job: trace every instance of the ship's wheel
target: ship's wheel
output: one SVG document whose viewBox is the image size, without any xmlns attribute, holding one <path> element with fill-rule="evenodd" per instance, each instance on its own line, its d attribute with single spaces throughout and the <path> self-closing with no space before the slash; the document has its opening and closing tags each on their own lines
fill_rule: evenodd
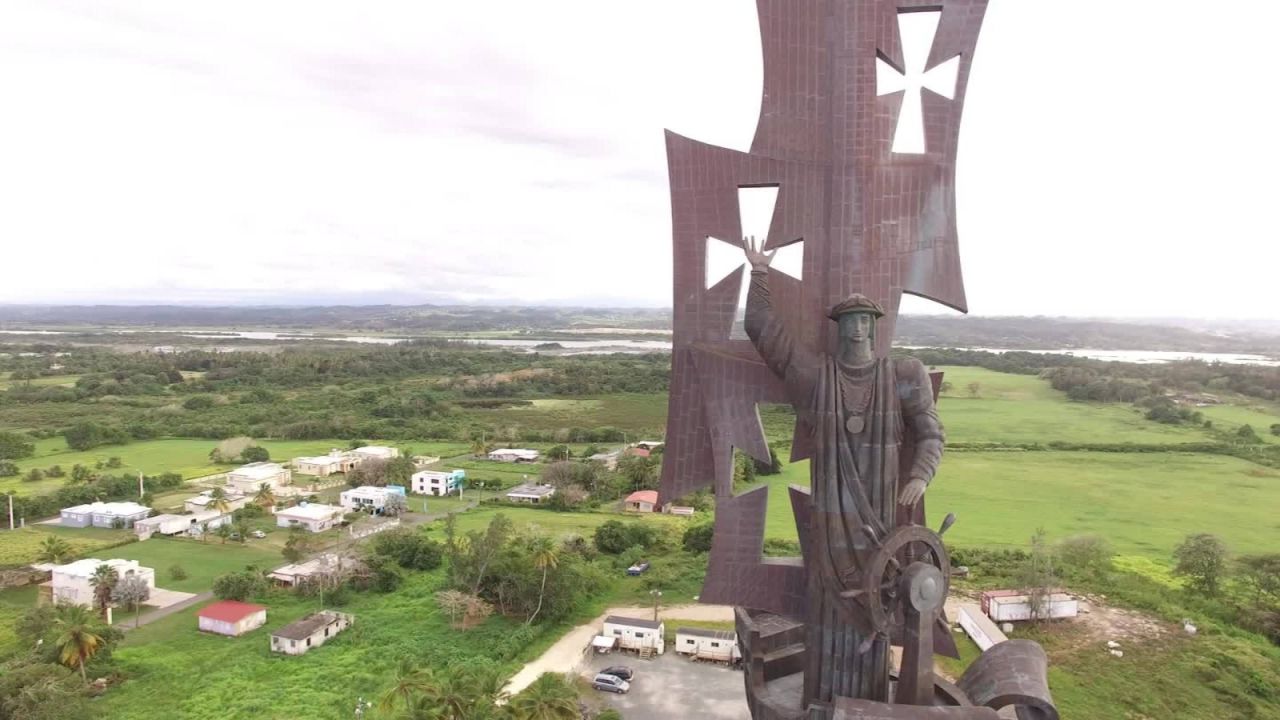
<svg viewBox="0 0 1280 720">
<path fill-rule="evenodd" d="M 892 626 L 901 623 L 904 599 L 917 608 L 933 605 L 936 600 L 946 598 L 949 590 L 950 574 L 949 558 L 940 536 L 924 526 L 916 525 L 904 525 L 894 530 L 870 557 L 861 575 L 862 587 L 856 592 L 863 600 L 872 629 L 887 636 Z M 923 584 L 915 582 L 904 584 L 903 579 L 908 567 L 917 562 L 936 568 L 937 574 L 929 573 L 931 580 Z M 909 594 L 922 597 L 904 597 Z"/>
</svg>

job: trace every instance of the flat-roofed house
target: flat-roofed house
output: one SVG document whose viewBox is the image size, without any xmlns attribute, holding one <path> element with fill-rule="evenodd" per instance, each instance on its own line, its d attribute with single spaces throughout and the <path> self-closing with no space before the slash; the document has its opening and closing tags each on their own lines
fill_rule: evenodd
<svg viewBox="0 0 1280 720">
<path fill-rule="evenodd" d="M 601 636 L 615 638 L 618 647 L 625 650 L 634 650 L 640 652 L 642 656 L 654 653 L 661 655 L 665 648 L 665 626 L 663 622 L 617 616 L 607 616 L 604 621 Z"/>
<path fill-rule="evenodd" d="M 198 612 L 198 627 L 200 631 L 220 634 L 233 637 L 242 635 L 265 624 L 267 611 L 265 606 L 231 600 L 224 600 L 207 605 Z"/>
<path fill-rule="evenodd" d="M 212 510 L 212 490 L 207 490 L 184 501 L 184 508 L 187 512 L 196 513 Z M 248 503 L 249 498 L 239 491 L 229 487 L 225 492 L 225 498 L 228 512 L 239 509 Z"/>
<path fill-rule="evenodd" d="M 265 483 L 274 489 L 288 485 L 291 480 L 291 471 L 278 463 L 270 462 L 258 462 L 242 466 L 232 471 L 227 474 L 227 484 L 246 496 L 252 496 Z"/>
<path fill-rule="evenodd" d="M 288 528 L 293 527 L 301 527 L 313 532 L 321 532 L 339 524 L 346 512 L 342 507 L 316 503 L 304 503 L 297 506 L 280 510 L 275 513 L 278 527 Z"/>
<path fill-rule="evenodd" d="M 680 654 L 688 655 L 694 660 L 710 660 L 719 662 L 732 663 L 741 659 L 736 634 L 732 631 L 682 627 L 676 629 L 675 651 Z"/>
<path fill-rule="evenodd" d="M 424 470 L 414 473 L 411 477 L 411 492 L 418 494 L 440 496 L 445 496 L 462 486 L 466 476 L 464 470 L 457 469 L 450 471 L 440 471 Z"/>
<path fill-rule="evenodd" d="M 512 502 L 535 504 L 540 504 L 550 499 L 556 492 L 555 487 L 550 485 L 524 484 L 513 488 L 505 494 L 507 499 Z"/>
<path fill-rule="evenodd" d="M 301 474 L 325 477 L 337 473 L 346 473 L 353 469 L 360 459 L 354 452 L 335 450 L 326 455 L 307 457 L 297 457 L 292 460 L 293 470 Z"/>
<path fill-rule="evenodd" d="M 139 540 L 148 540 L 153 534 L 174 535 L 186 533 L 197 535 L 231 522 L 232 518 L 231 514 L 209 510 L 184 515 L 172 514 L 163 514 L 136 521 L 133 528 Z"/>
<path fill-rule="evenodd" d="M 327 610 L 323 610 L 277 630 L 271 634 L 270 647 L 271 651 L 294 655 L 300 655 L 312 648 L 322 645 L 329 639 L 353 624 L 354 617 L 348 614 Z"/>
<path fill-rule="evenodd" d="M 401 453 L 398 448 L 387 446 L 379 446 L 375 445 L 356 448 L 353 452 L 360 461 L 376 459 L 381 460 L 389 460 L 399 457 Z"/>
<path fill-rule="evenodd" d="M 405 495 L 403 487 L 389 486 L 384 487 L 372 486 L 361 486 L 340 492 L 340 503 L 343 508 L 374 513 L 382 513 L 389 495 L 398 495 L 402 497 Z"/>
<path fill-rule="evenodd" d="M 94 502 L 62 509 L 60 513 L 60 525 L 73 527 L 130 528 L 136 521 L 147 518 L 151 509 L 134 502 Z"/>
<path fill-rule="evenodd" d="M 119 578 L 136 575 L 143 578 L 151 589 L 155 588 L 154 570 L 140 565 L 137 561 L 121 559 L 103 559 L 87 558 L 62 565 L 54 566 L 51 572 L 51 580 L 47 583 L 51 589 L 51 599 L 56 604 L 67 604 L 92 605 L 94 588 L 90 580 L 100 565 L 107 565 L 115 569 Z"/>
<path fill-rule="evenodd" d="M 632 493 L 625 498 L 624 503 L 624 508 L 627 511 L 640 512 L 654 512 L 658 504 L 658 495 L 657 491 L 651 490 L 640 490 Z"/>
<path fill-rule="evenodd" d="M 536 462 L 540 456 L 540 452 L 532 449 L 502 448 L 490 452 L 487 456 L 489 460 L 493 461 L 514 463 L 521 462 L 529 463 Z"/>
</svg>

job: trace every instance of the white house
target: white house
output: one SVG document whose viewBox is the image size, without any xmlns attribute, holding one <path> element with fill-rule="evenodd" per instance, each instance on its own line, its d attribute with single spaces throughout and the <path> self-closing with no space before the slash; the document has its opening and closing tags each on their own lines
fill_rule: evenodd
<svg viewBox="0 0 1280 720">
<path fill-rule="evenodd" d="M 260 605 L 230 600 L 225 600 L 210 604 L 198 612 L 198 627 L 200 631 L 235 637 L 262 626 L 266 621 L 267 608 Z"/>
<path fill-rule="evenodd" d="M 280 510 L 275 513 L 278 527 L 288 528 L 296 526 L 305 528 L 311 532 L 321 532 L 339 524 L 346 512 L 342 507 L 315 503 L 302 503 L 297 506 Z"/>
<path fill-rule="evenodd" d="M 96 502 L 62 509 L 60 522 L 63 526 L 76 527 L 94 527 L 111 528 L 118 527 L 131 528 L 136 521 L 146 518 L 150 513 L 150 509 L 135 502 Z"/>
<path fill-rule="evenodd" d="M 615 450 L 615 451 L 599 453 L 589 456 L 588 460 L 603 464 L 609 470 L 615 470 L 617 466 L 621 451 Z"/>
<path fill-rule="evenodd" d="M 546 501 L 555 494 L 556 490 L 554 486 L 548 485 L 528 484 L 524 484 L 514 488 L 506 494 L 507 499 L 512 502 L 517 502 L 535 504 L 539 504 Z"/>
<path fill-rule="evenodd" d="M 344 451 L 333 449 L 327 455 L 319 456 L 293 458 L 292 462 L 293 470 L 301 474 L 325 477 L 335 473 L 346 473 L 353 469 L 360 459 L 354 452 Z"/>
<path fill-rule="evenodd" d="M 101 559 L 87 558 L 63 565 L 55 566 L 52 570 L 52 576 L 50 582 L 52 600 L 56 604 L 70 604 L 93 605 L 93 585 L 89 582 L 99 565 L 109 565 L 115 569 L 119 578 L 135 575 L 144 578 L 148 587 L 155 589 L 154 569 L 139 565 L 138 561 L 119 559 Z"/>
<path fill-rule="evenodd" d="M 657 491 L 651 490 L 640 490 L 632 493 L 625 498 L 624 503 L 624 508 L 627 511 L 638 512 L 654 512 L 658 503 L 658 495 Z"/>
<path fill-rule="evenodd" d="M 353 451 L 359 461 L 375 459 L 384 460 L 389 460 L 400 456 L 400 449 L 387 446 L 366 446 L 357 448 Z"/>
<path fill-rule="evenodd" d="M 269 577 L 284 585 L 295 586 L 318 576 L 326 576 L 341 570 L 353 569 L 362 566 L 361 561 L 352 554 L 346 553 L 341 556 L 335 553 L 323 553 L 308 560 L 299 563 L 282 566 L 269 573 Z"/>
<path fill-rule="evenodd" d="M 687 655 L 696 660 L 709 660 L 730 663 L 740 660 L 741 656 L 735 632 L 697 628 L 678 628 L 676 631 L 675 648 L 676 653 Z"/>
<path fill-rule="evenodd" d="M 373 513 L 381 513 L 386 505 L 388 496 L 394 495 L 404 496 L 403 488 L 394 487 L 362 486 L 340 492 L 340 505 L 348 510 L 366 511 Z"/>
<path fill-rule="evenodd" d="M 660 655 L 665 651 L 665 626 L 663 622 L 617 616 L 607 616 L 604 621 L 601 636 L 615 638 L 618 648 L 638 651 L 644 654 L 655 652 Z"/>
<path fill-rule="evenodd" d="M 174 535 L 183 533 L 200 534 L 206 529 L 213 529 L 232 521 L 232 514 L 208 510 L 185 515 L 169 514 L 159 515 L 135 522 L 134 530 L 140 540 L 148 540 L 153 534 Z"/>
<path fill-rule="evenodd" d="M 187 499 L 184 503 L 184 510 L 193 513 L 211 510 L 212 496 L 212 490 L 206 490 L 196 496 Z M 228 512 L 239 509 L 247 504 L 249 498 L 237 490 L 227 489 L 224 493 Z"/>
<path fill-rule="evenodd" d="M 271 462 L 259 462 L 246 465 L 227 473 L 227 485 L 246 495 L 253 495 L 265 483 L 275 489 L 289 484 L 291 480 L 291 471 L 277 463 Z"/>
<path fill-rule="evenodd" d="M 411 492 L 418 494 L 440 496 L 444 496 L 461 487 L 465 477 L 465 471 L 458 469 L 450 471 L 438 471 L 424 470 L 414 473 L 411 477 Z"/>
<path fill-rule="evenodd" d="M 294 655 L 306 653 L 310 648 L 322 645 L 330 638 L 353 624 L 354 617 L 344 613 L 327 610 L 323 610 L 279 629 L 271 634 L 270 647 L 271 651 Z"/>
<path fill-rule="evenodd" d="M 531 449 L 523 449 L 501 448 L 488 453 L 488 459 L 492 461 L 516 463 L 517 462 L 523 462 L 530 463 L 535 462 L 539 459 L 540 455 L 539 451 Z"/>
</svg>

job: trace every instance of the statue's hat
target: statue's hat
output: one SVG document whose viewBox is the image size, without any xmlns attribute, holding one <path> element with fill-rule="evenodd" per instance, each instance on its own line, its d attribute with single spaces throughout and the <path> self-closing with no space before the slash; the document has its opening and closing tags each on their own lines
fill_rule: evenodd
<svg viewBox="0 0 1280 720">
<path fill-rule="evenodd" d="M 838 320 L 841 315 L 860 312 L 873 314 L 876 318 L 883 317 L 884 311 L 880 305 L 868 297 L 860 293 L 854 293 L 842 302 L 832 307 L 829 316 L 832 320 Z"/>
</svg>

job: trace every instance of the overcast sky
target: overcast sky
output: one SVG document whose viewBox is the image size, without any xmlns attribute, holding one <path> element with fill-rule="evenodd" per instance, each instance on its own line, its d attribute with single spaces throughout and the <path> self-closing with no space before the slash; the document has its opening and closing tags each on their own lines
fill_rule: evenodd
<svg viewBox="0 0 1280 720">
<path fill-rule="evenodd" d="M 671 246 L 663 128 L 745 151 L 758 117 L 761 75 L 758 27 L 751 0 L 368 2 L 0 1 L 0 302 L 246 304 L 500 302 L 670 306 Z M 991 1 L 974 65 L 961 138 L 958 217 L 971 313 L 978 314 L 1272 317 L 1280 244 L 1275 222 L 1280 157 L 1273 44 L 1280 4 L 1263 0 L 1218 5 L 1147 0 Z M 943 313 L 941 307 L 917 300 L 904 309 Z"/>
</svg>

